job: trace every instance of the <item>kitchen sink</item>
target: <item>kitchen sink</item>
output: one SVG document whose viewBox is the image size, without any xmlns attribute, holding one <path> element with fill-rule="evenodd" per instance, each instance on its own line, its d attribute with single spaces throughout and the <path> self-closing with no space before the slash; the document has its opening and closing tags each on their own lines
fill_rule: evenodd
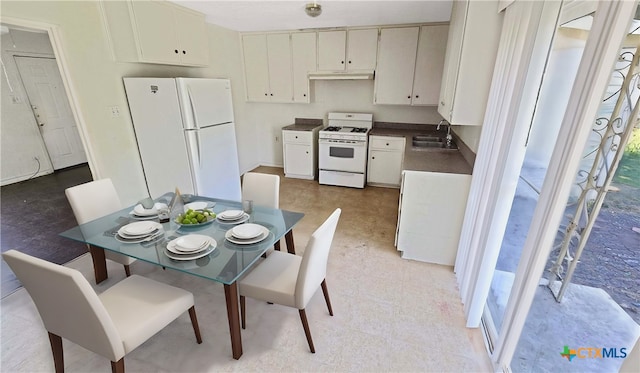
<svg viewBox="0 0 640 373">
<path fill-rule="evenodd" d="M 443 138 L 442 138 L 435 136 L 421 135 L 420 135 L 413 136 L 413 142 L 443 142 Z"/>
<path fill-rule="evenodd" d="M 446 151 L 453 150 L 459 150 L 456 144 L 453 140 L 448 146 L 445 139 L 440 137 L 424 135 L 417 135 L 412 137 L 412 150 L 421 151 L 431 151 L 442 150 Z"/>
</svg>

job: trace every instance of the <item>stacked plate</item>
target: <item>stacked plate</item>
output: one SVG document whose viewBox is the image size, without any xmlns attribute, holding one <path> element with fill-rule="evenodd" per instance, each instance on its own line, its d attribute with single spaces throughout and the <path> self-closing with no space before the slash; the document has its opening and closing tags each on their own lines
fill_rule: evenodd
<svg viewBox="0 0 640 373">
<path fill-rule="evenodd" d="M 155 203 L 153 207 L 149 209 L 145 209 L 141 204 L 137 204 L 131 212 L 134 218 L 143 220 L 146 219 L 153 219 L 158 217 L 159 211 L 169 208 L 165 203 Z"/>
<path fill-rule="evenodd" d="M 258 224 L 254 224 L 248 223 L 240 225 L 228 230 L 225 235 L 225 238 L 229 241 L 236 244 L 243 245 L 252 244 L 257 243 L 265 239 L 269 234 L 269 230 L 265 227 Z"/>
<path fill-rule="evenodd" d="M 195 211 L 198 210 L 203 210 L 215 206 L 215 202 L 195 201 L 197 202 L 192 202 L 184 205 L 184 212 L 186 212 L 190 209 Z"/>
<path fill-rule="evenodd" d="M 151 221 L 139 221 L 128 224 L 120 228 L 115 236 L 116 240 L 126 243 L 136 243 L 150 241 L 163 235 L 162 225 L 159 223 Z"/>
<path fill-rule="evenodd" d="M 175 239 L 169 242 L 165 251 L 165 254 L 172 259 L 182 261 L 193 260 L 201 258 L 210 254 L 217 247 L 217 242 L 210 236 L 195 234 L 190 234 Z"/>
<path fill-rule="evenodd" d="M 217 218 L 221 223 L 232 224 L 237 224 L 245 222 L 249 219 L 249 215 L 241 210 L 227 210 L 217 214 Z"/>
</svg>

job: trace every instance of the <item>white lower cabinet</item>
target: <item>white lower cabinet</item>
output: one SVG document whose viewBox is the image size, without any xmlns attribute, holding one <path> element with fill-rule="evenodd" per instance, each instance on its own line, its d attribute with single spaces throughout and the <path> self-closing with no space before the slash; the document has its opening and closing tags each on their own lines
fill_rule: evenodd
<svg viewBox="0 0 640 373">
<path fill-rule="evenodd" d="M 307 179 L 312 180 L 316 178 L 317 164 L 317 135 L 320 127 L 310 131 L 305 131 L 283 130 L 283 147 L 284 169 L 285 177 Z"/>
<path fill-rule="evenodd" d="M 466 207 L 471 178 L 472 175 L 413 171 L 403 171 L 396 241 L 397 249 L 402 252 L 402 258 L 452 266 L 454 265 Z"/>
<path fill-rule="evenodd" d="M 405 137 L 378 136 L 370 136 L 367 173 L 367 184 L 376 186 L 399 187 L 400 183 L 405 144 Z"/>
</svg>

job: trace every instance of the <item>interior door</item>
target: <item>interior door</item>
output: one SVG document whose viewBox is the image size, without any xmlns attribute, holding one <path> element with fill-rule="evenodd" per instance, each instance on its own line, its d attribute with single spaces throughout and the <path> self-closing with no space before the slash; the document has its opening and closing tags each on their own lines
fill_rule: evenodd
<svg viewBox="0 0 640 373">
<path fill-rule="evenodd" d="M 15 60 L 30 103 L 52 163 L 55 170 L 87 162 L 86 156 L 79 135 L 77 127 L 70 108 L 56 61 L 52 58 L 25 57 L 15 56 Z"/>
</svg>

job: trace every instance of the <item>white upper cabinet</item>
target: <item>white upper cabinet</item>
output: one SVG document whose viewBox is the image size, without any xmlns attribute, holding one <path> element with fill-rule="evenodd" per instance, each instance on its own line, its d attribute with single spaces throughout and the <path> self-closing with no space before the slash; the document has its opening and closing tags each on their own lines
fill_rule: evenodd
<svg viewBox="0 0 640 373">
<path fill-rule="evenodd" d="M 340 31 L 324 31 L 318 32 L 318 70 L 323 71 L 330 71 L 345 70 L 346 38 L 346 30 L 342 30 Z"/>
<path fill-rule="evenodd" d="M 378 42 L 378 28 L 372 29 L 360 29 L 348 30 L 347 51 L 347 55 L 346 70 L 362 70 L 373 71 L 376 67 L 376 61 Z"/>
<path fill-rule="evenodd" d="M 412 105 L 438 105 L 441 84 L 447 43 L 448 29 L 448 25 L 434 25 L 432 26 L 422 26 L 420 31 L 416 61 L 413 88 Z"/>
<path fill-rule="evenodd" d="M 208 66 L 208 42 L 204 15 L 163 1 L 134 1 L 120 2 L 104 1 L 100 2 L 115 58 L 120 61 L 192 66 Z"/>
<path fill-rule="evenodd" d="M 420 29 L 419 27 L 405 27 L 401 28 L 386 28 L 381 30 L 379 45 L 378 61 L 375 82 L 375 104 L 399 104 L 410 105 L 411 101 L 418 40 Z"/>
<path fill-rule="evenodd" d="M 272 102 L 291 102 L 293 98 L 292 81 L 292 71 L 291 52 L 290 37 L 288 33 L 281 34 L 267 34 L 267 45 L 269 76 L 269 84 L 270 88 L 269 97 Z"/>
<path fill-rule="evenodd" d="M 293 102 L 308 103 L 310 102 L 309 84 L 308 73 L 316 71 L 317 55 L 316 32 L 291 33 L 291 46 L 293 77 Z"/>
<path fill-rule="evenodd" d="M 188 65 L 204 65 L 208 64 L 208 57 L 209 53 L 208 44 L 208 37 L 204 20 L 200 14 L 196 14 L 189 12 L 174 12 L 177 26 L 178 44 L 180 48 L 181 63 Z"/>
<path fill-rule="evenodd" d="M 378 36 L 378 28 L 360 29 L 318 32 L 318 71 L 342 71 L 346 70 L 353 71 L 362 70 L 373 71 L 376 66 L 376 60 Z"/>
<path fill-rule="evenodd" d="M 290 40 L 288 32 L 281 34 L 248 34 L 242 36 L 244 57 L 247 99 L 249 101 L 276 102 L 291 102 L 293 95 L 291 70 L 292 72 Z"/>
<path fill-rule="evenodd" d="M 452 15 L 450 23 L 439 102 L 437 111 L 452 124 L 459 125 L 482 125 L 488 99 L 502 25 L 502 15 L 497 12 L 497 1 L 465 1 L 453 1 Z"/>
<path fill-rule="evenodd" d="M 244 60 L 245 74 L 247 97 L 247 101 L 269 101 L 269 76 L 267 50 L 266 35 L 262 34 L 251 34 L 242 36 Z"/>
<path fill-rule="evenodd" d="M 427 25 L 419 27 L 386 28 L 381 31 L 378 59 L 378 66 L 376 72 L 376 85 L 375 104 L 424 105 L 437 105 L 440 92 L 440 87 L 444 62 L 444 56 L 447 44 L 448 25 Z"/>
</svg>

